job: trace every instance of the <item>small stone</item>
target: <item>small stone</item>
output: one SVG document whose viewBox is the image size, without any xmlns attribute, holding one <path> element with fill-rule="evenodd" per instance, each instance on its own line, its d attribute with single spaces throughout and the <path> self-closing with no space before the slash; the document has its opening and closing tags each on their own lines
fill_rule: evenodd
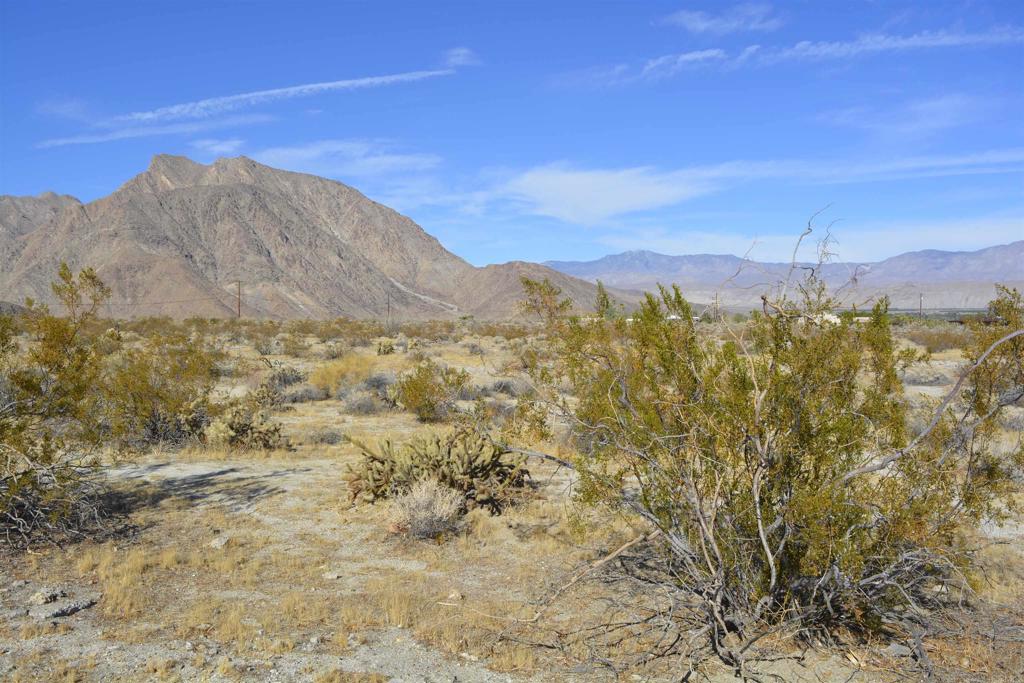
<svg viewBox="0 0 1024 683">
<path fill-rule="evenodd" d="M 209 544 L 210 548 L 219 549 L 224 548 L 227 544 L 229 540 L 229 536 L 225 535 L 221 535 L 211 541 Z"/>
<path fill-rule="evenodd" d="M 41 589 L 35 593 L 29 598 L 28 603 L 32 605 L 43 605 L 51 603 L 63 597 L 66 597 L 66 593 L 62 590 L 48 589 Z"/>
<path fill-rule="evenodd" d="M 343 576 L 343 572 L 339 570 L 333 570 L 322 573 L 323 578 L 329 580 L 335 580 L 339 579 Z"/>
<path fill-rule="evenodd" d="M 892 657 L 910 657 L 912 654 L 912 650 L 907 646 L 897 643 L 892 643 L 884 650 L 886 654 Z"/>
<path fill-rule="evenodd" d="M 192 642 L 188 641 L 186 641 L 184 645 L 185 649 L 188 651 L 192 651 L 194 650 L 194 646 Z"/>
<path fill-rule="evenodd" d="M 464 595 L 457 591 L 453 591 L 448 595 L 447 600 L 452 601 L 460 601 L 464 599 Z"/>
<path fill-rule="evenodd" d="M 28 585 L 30 581 L 23 579 L 13 581 L 9 586 L 9 589 L 13 590 L 21 588 Z"/>
</svg>

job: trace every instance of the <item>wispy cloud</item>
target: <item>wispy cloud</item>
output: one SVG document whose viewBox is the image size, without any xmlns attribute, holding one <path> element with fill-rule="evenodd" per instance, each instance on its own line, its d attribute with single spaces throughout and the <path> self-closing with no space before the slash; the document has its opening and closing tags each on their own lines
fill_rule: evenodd
<svg viewBox="0 0 1024 683">
<path fill-rule="evenodd" d="M 383 140 L 330 139 L 300 145 L 269 148 L 253 154 L 253 158 L 268 165 L 291 170 L 339 178 L 377 176 L 391 174 L 422 172 L 435 168 L 441 163 L 441 157 L 431 154 L 395 152 L 393 142 Z"/>
<path fill-rule="evenodd" d="M 654 59 L 648 60 L 644 65 L 639 74 L 639 79 L 652 80 L 670 77 L 690 66 L 712 62 L 720 62 L 727 59 L 727 53 L 721 49 L 707 49 L 704 50 L 665 55 Z"/>
<path fill-rule="evenodd" d="M 190 146 L 198 150 L 209 154 L 222 155 L 232 154 L 238 151 L 244 144 L 245 140 L 234 138 L 236 139 L 202 139 L 191 141 Z"/>
<path fill-rule="evenodd" d="M 204 99 L 167 106 L 152 110 L 136 112 L 115 117 L 113 121 L 117 123 L 149 123 L 185 119 L 204 118 L 243 108 L 274 101 L 304 97 L 330 92 L 373 88 L 412 82 L 455 74 L 454 68 L 416 71 L 385 75 L 305 84 Z"/>
<path fill-rule="evenodd" d="M 788 46 L 750 45 L 737 52 L 730 52 L 720 48 L 713 48 L 665 55 L 634 64 L 622 63 L 609 67 L 590 68 L 562 74 L 554 79 L 559 85 L 570 84 L 586 86 L 611 86 L 662 80 L 677 75 L 685 70 L 704 68 L 732 69 L 755 66 L 762 67 L 787 63 L 850 59 L 880 54 L 932 49 L 977 48 L 1024 44 L 1024 29 L 1016 27 L 997 27 L 984 32 L 970 33 L 947 31 L 928 31 L 905 35 L 871 34 L 847 41 L 804 41 Z"/>
<path fill-rule="evenodd" d="M 39 103 L 35 108 L 36 112 L 46 116 L 60 118 L 78 122 L 87 121 L 91 118 L 88 104 L 83 99 L 77 98 L 63 98 L 61 99 L 50 99 Z"/>
<path fill-rule="evenodd" d="M 692 33 L 719 35 L 740 32 L 766 32 L 775 31 L 783 25 L 782 19 L 775 15 L 772 7 L 767 4 L 750 4 L 737 5 L 719 14 L 712 14 L 703 11 L 687 10 L 680 10 L 664 18 L 661 23 L 680 27 Z"/>
<path fill-rule="evenodd" d="M 443 63 L 447 68 L 455 68 L 463 66 L 472 66 L 479 65 L 481 61 L 474 51 L 467 47 L 457 47 L 445 51 Z"/>
<path fill-rule="evenodd" d="M 713 187 L 709 179 L 684 171 L 662 172 L 650 167 L 615 169 L 577 169 L 562 163 L 530 169 L 514 178 L 498 190 L 507 198 L 522 202 L 531 213 L 553 217 L 567 222 L 579 224 L 596 224 L 618 215 L 670 206 L 711 191 Z"/>
<path fill-rule="evenodd" d="M 947 130 L 975 122 L 981 118 L 989 107 L 988 103 L 981 98 L 960 94 L 953 93 L 936 97 L 913 100 L 891 108 L 882 108 L 875 106 L 858 106 L 827 112 L 820 117 L 825 123 L 866 131 L 883 139 L 914 140 L 927 138 Z"/>
<path fill-rule="evenodd" d="M 908 35 L 868 34 L 849 41 L 802 41 L 792 46 L 764 52 L 761 57 L 764 62 L 771 63 L 794 60 L 818 60 L 850 58 L 873 54 L 914 50 L 965 47 L 984 47 L 1019 44 L 1024 43 L 1024 30 L 1016 27 L 999 27 L 978 33 L 939 31 L 925 31 Z"/>
<path fill-rule="evenodd" d="M 620 216 L 673 206 L 694 198 L 756 181 L 784 180 L 804 184 L 843 184 L 944 176 L 1016 173 L 1024 172 L 1024 147 L 971 154 L 942 156 L 920 156 L 856 163 L 839 160 L 825 161 L 782 160 L 752 161 L 742 160 L 670 170 L 642 167 L 611 169 L 582 169 L 566 164 L 547 165 L 529 169 L 511 178 L 493 191 L 493 197 L 518 203 L 527 213 L 547 216 L 578 225 L 600 225 Z"/>
<path fill-rule="evenodd" d="M 640 82 L 653 82 L 666 79 L 676 75 L 686 69 L 694 69 L 711 64 L 728 62 L 729 56 L 723 49 L 712 48 L 710 49 L 668 54 L 653 58 L 636 67 L 624 63 L 605 67 L 589 68 L 561 74 L 553 79 L 554 84 L 561 85 L 595 87 L 608 87 Z"/>
<path fill-rule="evenodd" d="M 95 144 L 127 139 L 155 136 L 193 134 L 219 129 L 264 123 L 274 120 L 273 116 L 258 114 L 251 114 L 228 117 L 218 120 L 142 126 L 129 126 L 98 132 L 44 140 L 37 144 L 37 148 L 48 148 L 86 144 Z"/>
</svg>

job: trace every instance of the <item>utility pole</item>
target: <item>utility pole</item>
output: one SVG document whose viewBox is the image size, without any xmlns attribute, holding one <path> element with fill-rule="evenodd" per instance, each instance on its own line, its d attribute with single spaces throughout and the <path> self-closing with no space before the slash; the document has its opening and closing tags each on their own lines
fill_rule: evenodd
<svg viewBox="0 0 1024 683">
<path fill-rule="evenodd" d="M 919 318 L 923 318 L 923 293 L 919 293 Z"/>
<path fill-rule="evenodd" d="M 241 283 L 239 279 L 236 283 L 236 316 L 239 320 L 241 317 Z"/>
</svg>

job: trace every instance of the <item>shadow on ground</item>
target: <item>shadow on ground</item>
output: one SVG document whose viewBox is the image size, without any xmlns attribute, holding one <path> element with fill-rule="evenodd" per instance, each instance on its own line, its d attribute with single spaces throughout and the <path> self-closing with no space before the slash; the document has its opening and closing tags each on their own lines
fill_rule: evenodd
<svg viewBox="0 0 1024 683">
<path fill-rule="evenodd" d="M 286 492 L 277 482 L 284 477 L 308 472 L 310 469 L 281 469 L 268 472 L 250 473 L 237 467 L 224 467 L 196 472 L 179 472 L 170 463 L 158 463 L 136 467 L 118 474 L 115 485 L 128 511 L 157 506 L 171 497 L 187 501 L 196 506 L 215 505 L 234 511 L 244 511 L 250 509 L 259 501 Z"/>
</svg>

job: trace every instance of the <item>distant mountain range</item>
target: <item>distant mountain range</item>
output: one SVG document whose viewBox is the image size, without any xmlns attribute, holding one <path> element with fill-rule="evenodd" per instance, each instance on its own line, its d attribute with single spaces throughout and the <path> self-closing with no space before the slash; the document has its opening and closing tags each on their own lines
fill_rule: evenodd
<svg viewBox="0 0 1024 683">
<path fill-rule="evenodd" d="M 519 278 L 550 279 L 583 311 L 594 305 L 597 279 L 603 281 L 620 301 L 630 303 L 659 283 L 678 283 L 691 301 L 738 307 L 757 306 L 761 293 L 786 276 L 788 264 L 754 262 L 723 255 L 669 256 L 648 251 L 628 252 L 588 262 L 508 263 L 477 268 L 450 252 L 413 221 L 344 184 L 323 178 L 270 168 L 243 157 L 220 159 L 207 166 L 179 156 L 157 155 L 146 170 L 108 196 L 89 203 L 50 192 L 34 197 L 0 196 L 0 302 L 19 304 L 27 297 L 52 304 L 51 283 L 62 260 L 75 269 L 92 265 L 113 291 L 106 313 L 120 318 L 147 315 L 228 317 L 235 314 L 239 288 L 243 316 L 286 319 L 337 317 L 411 319 L 451 318 L 466 315 L 489 319 L 514 318 L 523 293 Z M 832 263 L 822 273 L 834 285 L 857 281 L 843 291 L 850 302 L 889 293 L 897 307 L 916 307 L 922 293 L 928 308 L 981 307 L 992 298 L 995 282 L 1024 285 L 1024 241 L 973 252 L 916 251 L 871 264 Z"/>
<path fill-rule="evenodd" d="M 843 302 L 860 304 L 886 294 L 897 308 L 917 308 L 923 295 L 925 308 L 982 308 L 993 298 L 996 283 L 1020 287 L 1024 284 L 1024 244 L 1023 240 L 970 252 L 927 250 L 904 253 L 875 263 L 826 263 L 820 272 L 824 280 L 835 288 L 843 287 L 840 294 Z M 599 280 L 612 287 L 636 290 L 656 290 L 658 284 L 678 284 L 687 298 L 694 302 L 709 303 L 717 296 L 721 305 L 735 307 L 758 306 L 761 294 L 784 279 L 790 270 L 790 264 L 752 261 L 729 255 L 708 254 L 672 256 L 649 251 L 630 251 L 590 261 L 549 261 L 544 264 L 560 272 L 594 282 Z"/>
<path fill-rule="evenodd" d="M 0 301 L 21 303 L 25 297 L 52 303 L 51 283 L 62 260 L 75 269 L 91 265 L 114 292 L 107 311 L 117 317 L 148 315 L 225 317 L 235 314 L 239 282 L 244 316 L 283 318 L 350 316 L 364 318 L 423 319 L 470 315 L 489 319 L 513 317 L 522 294 L 520 277 L 550 278 L 583 308 L 593 306 L 596 286 L 533 263 L 515 262 L 478 268 L 457 257 L 408 218 L 341 183 L 319 177 L 273 169 L 241 156 L 203 165 L 179 156 L 157 155 L 148 168 L 108 196 L 85 204 L 70 196 L 45 193 L 36 197 L 0 196 Z"/>
</svg>

